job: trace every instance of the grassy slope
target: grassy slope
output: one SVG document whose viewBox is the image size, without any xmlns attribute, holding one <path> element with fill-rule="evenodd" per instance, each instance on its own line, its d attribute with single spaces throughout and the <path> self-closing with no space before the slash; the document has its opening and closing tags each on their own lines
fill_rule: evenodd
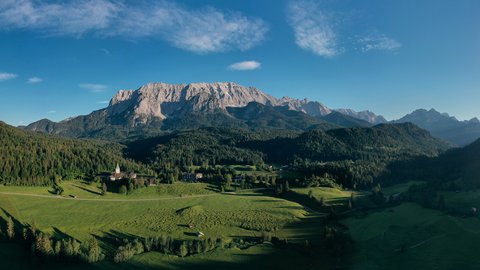
<svg viewBox="0 0 480 270">
<path fill-rule="evenodd" d="M 476 190 L 477 191 L 472 191 L 450 192 L 440 192 L 445 198 L 445 200 L 446 204 L 452 206 L 467 210 L 471 208 L 471 207 L 475 207 L 480 210 L 480 191 Z"/>
<path fill-rule="evenodd" d="M 372 270 L 381 269 L 476 269 L 480 261 L 477 251 L 480 238 L 480 220 L 477 218 L 461 219 L 449 216 L 437 211 L 425 209 L 415 204 L 406 203 L 397 207 L 376 212 L 362 219 L 350 218 L 343 222 L 349 227 L 352 236 L 356 243 L 356 251 L 350 263 L 352 269 L 367 269 Z M 408 249 L 402 254 L 399 250 L 403 244 Z"/>
<path fill-rule="evenodd" d="M 355 191 L 341 190 L 333 188 L 323 187 L 313 187 L 309 188 L 293 188 L 290 193 L 286 195 L 286 198 L 299 203 L 303 205 L 307 206 L 317 211 L 325 213 L 329 213 L 332 207 L 336 213 L 341 213 L 348 210 L 348 201 L 350 200 L 352 192 L 354 193 L 356 206 L 370 206 L 371 203 L 369 199 L 366 198 L 367 193 L 359 191 Z M 324 200 L 324 205 L 322 206 L 317 202 L 322 196 Z M 313 199 L 308 197 L 309 191 L 312 191 Z"/>
<path fill-rule="evenodd" d="M 193 195 L 200 195 L 215 194 L 215 188 L 205 183 L 188 183 L 162 184 L 153 187 L 143 188 L 135 190 L 127 196 L 121 194 L 108 192 L 107 196 L 100 196 L 101 192 L 101 185 L 97 183 L 89 184 L 82 181 L 64 181 L 61 185 L 64 190 L 63 196 L 68 198 L 69 197 L 76 196 L 81 199 L 84 198 L 111 199 L 144 199 L 164 197 L 175 197 Z M 52 191 L 52 187 L 45 187 L 9 186 L 0 185 L 0 192 L 10 192 L 34 194 L 45 195 L 53 195 L 48 191 Z"/>
<path fill-rule="evenodd" d="M 101 236 L 112 231 L 116 231 L 141 236 L 151 236 L 163 233 L 173 235 L 178 238 L 189 238 L 188 233 L 200 230 L 211 236 L 221 236 L 226 237 L 238 235 L 252 236 L 255 232 L 240 227 L 262 230 L 295 221 L 303 215 L 304 209 L 297 204 L 278 199 L 250 194 L 243 195 L 218 195 L 205 197 L 191 198 L 187 197 L 156 201 L 96 201 L 62 200 L 57 199 L 0 195 L 0 206 L 22 222 L 30 222 L 34 219 L 41 230 L 48 231 L 53 231 L 52 226 L 65 233 L 82 240 L 93 234 Z M 191 230 L 182 226 L 192 222 L 196 224 L 196 228 Z M 176 212 L 187 207 L 191 207 L 186 211 Z"/>
<path fill-rule="evenodd" d="M 74 194 L 80 199 L 61 199 L 32 197 L 0 194 L 0 207 L 23 223 L 29 223 L 34 219 L 40 230 L 56 234 L 67 234 L 82 241 L 95 234 L 107 240 L 99 242 L 108 250 L 108 237 L 116 237 L 122 235 L 151 236 L 162 234 L 172 235 L 176 238 L 196 238 L 188 234 L 201 230 L 208 236 L 220 236 L 226 239 L 236 236 L 260 236 L 259 230 L 278 227 L 274 235 L 284 238 L 288 238 L 290 242 L 299 242 L 304 243 L 306 239 L 320 240 L 321 220 L 315 215 L 309 215 L 300 204 L 251 192 L 242 193 L 235 195 L 224 195 L 210 191 L 206 184 L 180 184 L 151 187 L 139 190 L 130 196 L 111 194 L 103 197 L 76 187 L 83 185 L 79 182 L 64 182 L 65 195 Z M 212 253 L 197 255 L 183 259 L 156 253 L 141 254 L 125 264 L 117 265 L 107 261 L 92 267 L 92 269 L 128 269 L 133 266 L 137 267 L 177 269 L 199 269 L 226 266 L 236 269 L 244 267 L 244 263 L 254 263 L 254 269 L 260 269 L 266 266 L 266 262 L 274 262 L 283 269 L 294 264 L 301 265 L 306 269 L 325 264 L 318 257 L 312 258 L 293 250 L 274 248 L 268 245 L 262 245 L 243 250 L 218 250 Z M 10 258 L 17 258 L 20 249 L 13 244 L 2 243 L 0 247 L 0 260 L 4 266 L 11 262 Z M 1 186 L 0 192 L 17 192 L 44 195 L 49 195 L 48 188 L 32 187 L 19 187 Z M 18 269 L 31 267 L 26 260 L 23 264 L 16 264 Z M 136 199 L 155 198 L 160 199 L 156 201 L 136 201 Z M 178 196 L 185 193 L 204 196 L 200 197 Z M 194 223 L 197 228 L 189 229 L 183 225 Z M 102 199 L 102 201 L 82 201 L 81 199 Z M 120 198 L 128 201 L 108 201 Z M 95 190 L 96 186 L 83 186 Z M 5 217 L 6 213 L 1 211 L 0 216 Z"/>
<path fill-rule="evenodd" d="M 411 185 L 418 184 L 422 184 L 426 182 L 418 181 L 407 181 L 409 182 L 405 182 L 395 185 L 382 188 L 382 192 L 386 195 L 391 195 L 397 193 L 406 192 Z"/>
<path fill-rule="evenodd" d="M 325 204 L 330 205 L 336 205 L 340 203 L 344 203 L 350 198 L 352 191 L 339 190 L 339 189 L 324 187 L 314 187 L 310 188 L 296 188 L 290 189 L 294 192 L 305 195 L 309 195 L 308 194 L 311 189 L 314 197 L 318 199 L 318 198 L 323 197 L 324 199 Z"/>
<path fill-rule="evenodd" d="M 259 235 L 257 231 L 241 228 L 246 225 L 259 230 L 263 226 L 285 224 L 275 233 L 292 241 L 304 242 L 306 238 L 320 240 L 320 220 L 307 214 L 301 205 L 295 203 L 250 192 L 236 195 L 223 195 L 211 192 L 205 184 L 179 184 L 142 189 L 129 196 L 110 194 L 104 197 L 80 190 L 75 185 L 79 182 L 64 182 L 66 193 L 71 192 L 82 198 L 102 198 L 106 201 L 64 200 L 0 195 L 0 207 L 24 222 L 30 222 L 33 217 L 42 230 L 53 232 L 52 224 L 61 232 L 66 233 L 80 240 L 84 240 L 92 234 L 103 236 L 108 235 L 131 234 L 140 236 L 170 234 L 178 238 L 191 238 L 187 233 L 201 230 L 208 235 L 225 237 Z M 480 263 L 477 253 L 480 236 L 480 219 L 451 217 L 438 211 L 425 209 L 415 204 L 406 203 L 396 207 L 374 212 L 362 218 L 349 218 L 344 220 L 355 242 L 355 251 L 349 262 L 349 269 L 472 269 Z M 210 253 L 181 258 L 153 252 L 136 256 L 128 262 L 120 265 L 107 261 L 88 267 L 79 265 L 67 266 L 74 269 L 130 269 L 134 268 L 155 269 L 244 269 L 247 262 L 249 269 L 273 268 L 278 269 L 333 269 L 326 257 L 309 255 L 290 249 L 280 249 L 264 244 L 244 250 L 233 249 L 229 250 L 221 249 Z M 306 194 L 311 189 L 315 197 L 324 197 L 327 205 L 348 200 L 351 192 L 325 188 L 292 189 L 299 194 Z M 12 263 L 12 259 L 20 259 L 21 248 L 11 244 L 0 244 L 0 260 L 3 266 L 14 266 L 18 269 L 28 269 L 33 266 L 26 261 Z M 444 193 L 447 202 L 467 206 L 480 204 L 480 192 Z M 45 188 L 1 187 L 0 192 L 6 191 L 48 194 Z M 388 194 L 403 190 L 409 186 L 405 184 L 383 189 Z M 164 200 L 141 202 L 134 199 L 151 198 L 156 197 Z M 178 195 L 185 193 L 207 195 L 196 198 Z M 198 227 L 190 229 L 180 226 L 192 222 Z M 107 200 L 127 197 L 130 201 L 120 202 Z M 44 267 L 51 269 L 62 269 L 63 264 Z M 407 248 L 405 252 L 399 252 L 403 244 Z M 191 207 L 184 211 L 176 212 L 184 207 Z"/>
</svg>

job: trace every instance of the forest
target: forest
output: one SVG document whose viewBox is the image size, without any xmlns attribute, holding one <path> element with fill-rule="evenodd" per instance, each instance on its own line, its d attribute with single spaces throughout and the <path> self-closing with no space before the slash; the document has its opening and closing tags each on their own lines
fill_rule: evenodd
<svg viewBox="0 0 480 270">
<path fill-rule="evenodd" d="M 301 133 L 293 131 L 271 129 L 255 131 L 238 128 L 203 128 L 185 131 L 179 131 L 163 135 L 125 141 L 121 143 L 116 143 L 87 139 L 71 139 L 24 131 L 1 123 L 0 130 L 0 139 L 4 146 L 1 150 L 0 166 L 3 170 L 0 175 L 0 182 L 19 185 L 50 185 L 55 175 L 65 179 L 93 179 L 97 176 L 111 172 L 117 162 L 126 171 L 133 171 L 156 178 L 161 182 L 170 182 L 180 179 L 181 173 L 190 172 L 193 166 L 212 175 L 211 179 L 217 179 L 233 172 L 219 172 L 215 167 L 235 164 L 255 166 L 260 169 L 268 169 L 271 163 L 286 166 L 291 173 L 279 177 L 304 185 L 317 176 L 328 174 L 334 183 L 340 186 L 351 188 L 363 188 L 371 186 L 379 182 L 394 183 L 397 175 L 389 174 L 391 170 L 410 160 L 426 159 L 436 156 L 449 148 L 449 144 L 433 137 L 427 132 L 411 124 L 388 124 L 362 128 L 343 128 L 328 130 L 313 130 Z"/>
</svg>

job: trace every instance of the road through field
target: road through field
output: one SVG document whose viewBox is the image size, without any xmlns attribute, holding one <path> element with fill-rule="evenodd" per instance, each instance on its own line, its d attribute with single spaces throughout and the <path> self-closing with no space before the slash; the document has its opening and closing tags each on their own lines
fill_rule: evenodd
<svg viewBox="0 0 480 270">
<path fill-rule="evenodd" d="M 151 201 L 170 200 L 181 199 L 196 198 L 201 197 L 216 196 L 221 195 L 218 193 L 208 194 L 194 195 L 186 196 L 172 197 L 154 198 L 132 199 L 112 199 L 82 198 L 78 198 L 66 197 L 55 195 L 49 195 L 33 194 L 27 193 L 5 192 L 0 192 L 0 195 L 22 196 L 37 197 L 41 198 L 58 199 L 70 200 L 85 201 L 103 201 L 116 202 L 132 202 Z"/>
<path fill-rule="evenodd" d="M 98 201 L 121 202 L 132 202 L 153 201 L 170 200 L 185 199 L 205 197 L 224 195 L 236 195 L 236 193 L 232 192 L 219 193 L 205 194 L 193 195 L 189 195 L 174 197 L 149 198 L 129 199 L 119 199 L 97 198 L 80 198 L 68 197 L 57 195 L 47 195 L 26 193 L 10 192 L 0 192 L 0 195 L 24 196 L 53 199 L 75 200 L 80 201 Z M 256 191 L 265 190 L 265 188 L 261 188 L 259 189 L 255 189 L 243 190 L 246 191 Z"/>
<path fill-rule="evenodd" d="M 67 200 L 84 201 L 91 201 L 114 202 L 139 202 L 156 201 L 173 200 L 177 200 L 197 198 L 217 196 L 225 195 L 228 196 L 234 196 L 238 194 L 235 192 L 228 192 L 207 194 L 191 195 L 186 196 L 170 197 L 150 198 L 128 199 L 119 199 L 97 198 L 79 198 L 69 197 L 57 195 L 47 195 L 26 193 L 10 192 L 0 192 L 0 195 L 17 196 L 22 196 L 42 198 L 53 199 Z M 308 207 L 300 204 L 305 210 L 312 215 L 325 217 L 328 214 L 319 212 Z M 266 188 L 259 188 L 255 189 L 243 190 L 243 192 L 248 191 L 259 191 L 268 189 Z"/>
</svg>

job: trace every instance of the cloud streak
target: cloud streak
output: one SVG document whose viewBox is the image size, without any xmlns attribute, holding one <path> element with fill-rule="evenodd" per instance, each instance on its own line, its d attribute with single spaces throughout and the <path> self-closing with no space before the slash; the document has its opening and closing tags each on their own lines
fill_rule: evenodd
<svg viewBox="0 0 480 270">
<path fill-rule="evenodd" d="M 360 48 L 362 52 L 366 52 L 374 50 L 389 51 L 395 51 L 401 48 L 402 44 L 394 39 L 390 38 L 383 34 L 377 33 L 374 33 L 367 35 L 358 39 L 358 43 L 360 44 L 361 48 Z"/>
<path fill-rule="evenodd" d="M 33 84 L 43 82 L 43 79 L 42 79 L 38 77 L 32 77 L 27 79 L 27 83 Z"/>
<path fill-rule="evenodd" d="M 330 58 L 339 55 L 348 50 L 355 49 L 365 53 L 372 51 L 396 51 L 402 47 L 401 43 L 378 31 L 372 31 L 365 35 L 356 35 L 354 30 L 350 32 L 340 31 L 343 27 L 342 23 L 348 15 L 343 16 L 333 11 L 320 6 L 321 1 L 303 0 L 291 0 L 287 9 L 287 18 L 288 22 L 293 29 L 296 44 L 301 48 L 323 57 Z"/>
<path fill-rule="evenodd" d="M 229 65 L 228 68 L 229 70 L 244 71 L 249 70 L 253 70 L 257 69 L 261 67 L 261 63 L 256 61 L 242 61 L 244 62 L 240 62 Z"/>
<path fill-rule="evenodd" d="M 106 89 L 107 91 L 107 86 L 102 84 L 84 83 L 80 84 L 79 83 L 79 87 L 85 89 L 90 90 L 90 91 L 95 93 L 104 92 Z"/>
<path fill-rule="evenodd" d="M 10 73 L 6 73 L 0 72 L 0 81 L 3 81 L 16 78 L 17 77 L 19 76 L 16 74 Z"/>
<path fill-rule="evenodd" d="M 229 11 L 225 12 L 211 7 L 206 7 L 195 10 L 189 9 L 170 1 L 148 1 L 133 5 L 127 2 L 108 0 L 81 0 L 64 3 L 57 2 L 49 3 L 31 0 L 5 0 L 0 3 L 0 29 L 5 31 L 23 29 L 40 32 L 47 35 L 60 36 L 72 36 L 78 38 L 90 34 L 100 37 L 120 37 L 131 40 L 139 38 L 160 38 L 175 47 L 189 51 L 201 54 L 233 50 L 247 50 L 259 44 L 263 41 L 268 28 L 267 24 L 259 18 L 250 18 L 238 12 Z"/>
<path fill-rule="evenodd" d="M 330 16 L 318 6 L 318 4 L 312 1 L 292 1 L 287 8 L 287 19 L 294 31 L 295 41 L 298 46 L 303 49 L 324 57 L 332 57 L 337 55 L 342 51 L 337 42 L 337 35 L 334 29 Z"/>
</svg>

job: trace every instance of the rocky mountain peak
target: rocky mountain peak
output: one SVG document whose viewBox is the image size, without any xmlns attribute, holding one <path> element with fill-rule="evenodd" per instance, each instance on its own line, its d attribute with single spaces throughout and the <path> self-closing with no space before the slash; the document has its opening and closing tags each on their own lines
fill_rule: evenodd
<svg viewBox="0 0 480 270">
<path fill-rule="evenodd" d="M 387 121 L 384 117 L 380 115 L 376 115 L 376 114 L 372 112 L 367 110 L 358 112 L 351 109 L 338 109 L 335 111 L 337 111 L 344 114 L 358 119 L 363 120 L 372 124 L 379 124 L 386 123 Z"/>
<path fill-rule="evenodd" d="M 256 102 L 267 105 L 275 105 L 279 103 L 277 99 L 253 87 L 245 87 L 235 83 L 229 82 L 225 82 L 205 83 L 205 82 L 185 84 L 169 84 L 161 82 L 159 83 L 149 83 L 144 85 L 135 91 L 129 90 L 121 90 L 114 96 L 110 102 L 109 111 L 114 114 L 128 114 L 132 115 L 134 120 L 138 118 L 147 121 L 151 118 L 165 119 L 178 113 L 193 112 L 197 111 L 202 112 L 209 112 L 217 109 L 226 111 L 226 107 L 242 107 L 251 102 Z"/>
<path fill-rule="evenodd" d="M 109 106 L 112 106 L 123 101 L 130 99 L 132 95 L 134 92 L 134 90 L 119 90 L 112 98 L 110 101 Z"/>
<path fill-rule="evenodd" d="M 247 87 L 231 82 L 218 82 L 208 83 L 204 82 L 185 84 L 171 84 L 160 82 L 158 83 L 148 83 L 136 90 L 121 90 L 110 100 L 109 112 L 116 114 L 127 113 L 132 115 L 134 119 L 139 118 L 145 120 L 152 118 L 164 119 L 179 114 L 183 114 L 187 112 L 211 112 L 215 110 L 220 110 L 225 111 L 229 107 L 245 107 L 251 102 L 256 102 L 260 104 L 271 106 L 283 106 L 291 110 L 300 111 L 315 117 L 321 117 L 329 114 L 333 111 L 326 106 L 319 102 L 306 99 L 297 99 L 285 96 L 279 99 L 269 95 L 254 87 Z M 363 120 L 373 124 L 383 123 L 387 121 L 382 116 L 378 116 L 369 111 L 356 112 L 352 110 L 341 110 L 338 111 L 349 116 Z"/>
</svg>

